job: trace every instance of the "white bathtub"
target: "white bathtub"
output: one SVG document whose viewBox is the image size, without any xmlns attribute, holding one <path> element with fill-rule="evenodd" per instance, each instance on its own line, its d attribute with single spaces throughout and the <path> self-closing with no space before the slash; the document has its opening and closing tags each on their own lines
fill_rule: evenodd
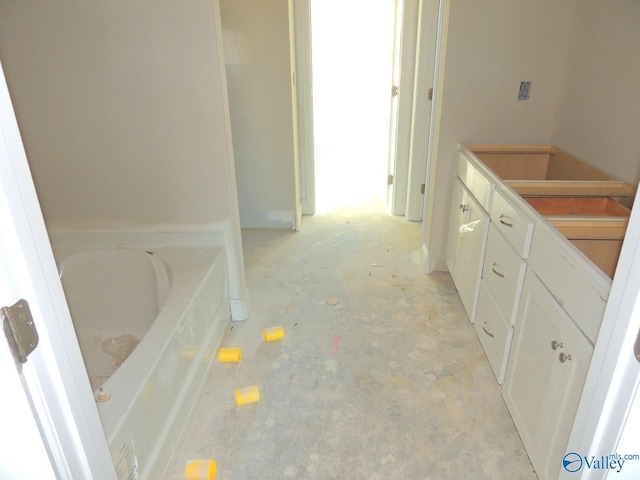
<svg viewBox="0 0 640 480">
<path fill-rule="evenodd" d="M 119 478 L 160 479 L 192 411 L 230 317 L 230 312 L 224 249 L 212 247 L 106 248 L 54 247 L 59 266 L 61 278 L 89 376 L 96 394 L 100 414 Z"/>
</svg>

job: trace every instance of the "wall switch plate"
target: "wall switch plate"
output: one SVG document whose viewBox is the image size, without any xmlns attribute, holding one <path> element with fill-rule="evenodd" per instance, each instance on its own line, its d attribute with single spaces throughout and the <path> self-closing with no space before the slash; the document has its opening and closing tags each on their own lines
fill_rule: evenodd
<svg viewBox="0 0 640 480">
<path fill-rule="evenodd" d="M 521 81 L 520 84 L 518 96 L 518 100 L 528 100 L 530 97 L 530 93 L 532 82 L 530 81 Z"/>
</svg>

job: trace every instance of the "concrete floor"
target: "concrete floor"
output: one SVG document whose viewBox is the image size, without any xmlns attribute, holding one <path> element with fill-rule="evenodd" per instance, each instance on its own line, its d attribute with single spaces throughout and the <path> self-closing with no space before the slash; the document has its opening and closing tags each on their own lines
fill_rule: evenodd
<svg viewBox="0 0 640 480">
<path fill-rule="evenodd" d="M 217 479 L 382 479 L 423 480 L 536 479 L 481 347 L 465 313 L 448 274 L 423 274 L 419 250 L 421 225 L 386 215 L 378 211 L 352 211 L 305 218 L 300 232 L 265 230 L 243 230 L 247 279 L 253 305 L 248 321 L 232 323 L 222 346 L 243 348 L 241 364 L 213 364 L 212 372 L 182 444 L 174 456 L 166 480 L 181 480 L 187 459 L 210 458 L 218 461 Z M 260 402 L 237 407 L 234 389 L 256 384 L 261 390 Z M 264 343 L 262 329 L 282 324 L 287 334 L 282 341 Z"/>
</svg>

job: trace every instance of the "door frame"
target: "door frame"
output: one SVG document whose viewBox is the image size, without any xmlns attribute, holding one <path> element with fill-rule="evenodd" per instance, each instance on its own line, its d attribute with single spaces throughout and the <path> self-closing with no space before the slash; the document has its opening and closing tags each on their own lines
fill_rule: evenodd
<svg viewBox="0 0 640 480">
<path fill-rule="evenodd" d="M 115 479 L 116 475 L 107 442 L 82 358 L 32 179 L 4 74 L 0 63 L 0 172 L 1 200 L 6 205 L 10 218 L 3 218 L 2 232 L 4 248 L 0 253 L 4 263 L 12 266 L 10 281 L 13 288 L 29 302 L 39 336 L 39 343 L 22 368 L 21 379 L 35 420 L 57 477 L 62 479 L 93 478 Z M 11 435 L 6 429 L 2 434 Z"/>
<path fill-rule="evenodd" d="M 297 138 L 299 158 L 295 181 L 299 183 L 299 193 L 296 202 L 300 202 L 302 215 L 315 215 L 314 137 L 313 110 L 312 61 L 312 52 L 311 37 L 312 33 L 310 0 L 293 0 L 292 10 L 289 14 L 293 16 L 292 28 L 294 33 L 292 37 L 293 58 L 295 59 L 294 86 L 297 115 Z"/>
<path fill-rule="evenodd" d="M 420 6 L 424 0 L 396 0 L 396 5 L 401 2 L 405 4 L 403 8 L 403 23 L 402 42 L 400 58 L 401 80 L 400 93 L 398 99 L 399 119 L 397 137 L 405 140 L 396 156 L 401 162 L 390 169 L 394 174 L 393 199 L 390 209 L 395 215 L 405 215 L 407 200 L 407 191 L 409 183 L 421 185 L 425 181 L 423 173 L 427 168 L 427 157 L 423 158 L 422 170 L 414 166 L 410 174 L 409 162 L 414 104 L 414 84 L 418 82 L 431 82 L 431 78 L 416 77 L 416 52 Z M 311 12 L 310 0 L 294 0 L 293 14 L 294 18 L 297 100 L 297 120 L 300 161 L 298 176 L 303 215 L 311 215 L 315 213 L 314 139 L 313 130 L 313 90 L 312 77 Z M 421 116 L 413 128 L 423 132 L 429 127 L 429 122 L 424 123 Z M 420 203 L 417 208 L 422 210 L 422 193 L 418 192 Z"/>
</svg>

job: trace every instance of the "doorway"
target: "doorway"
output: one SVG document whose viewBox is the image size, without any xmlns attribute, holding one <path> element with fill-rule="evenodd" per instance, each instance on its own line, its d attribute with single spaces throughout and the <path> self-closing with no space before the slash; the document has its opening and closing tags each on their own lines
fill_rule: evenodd
<svg viewBox="0 0 640 480">
<path fill-rule="evenodd" d="M 316 213 L 323 213 L 343 207 L 357 207 L 373 205 L 383 210 L 386 194 L 387 182 L 395 4 L 395 0 L 311 0 L 312 62 L 313 79 L 315 198 Z"/>
</svg>

